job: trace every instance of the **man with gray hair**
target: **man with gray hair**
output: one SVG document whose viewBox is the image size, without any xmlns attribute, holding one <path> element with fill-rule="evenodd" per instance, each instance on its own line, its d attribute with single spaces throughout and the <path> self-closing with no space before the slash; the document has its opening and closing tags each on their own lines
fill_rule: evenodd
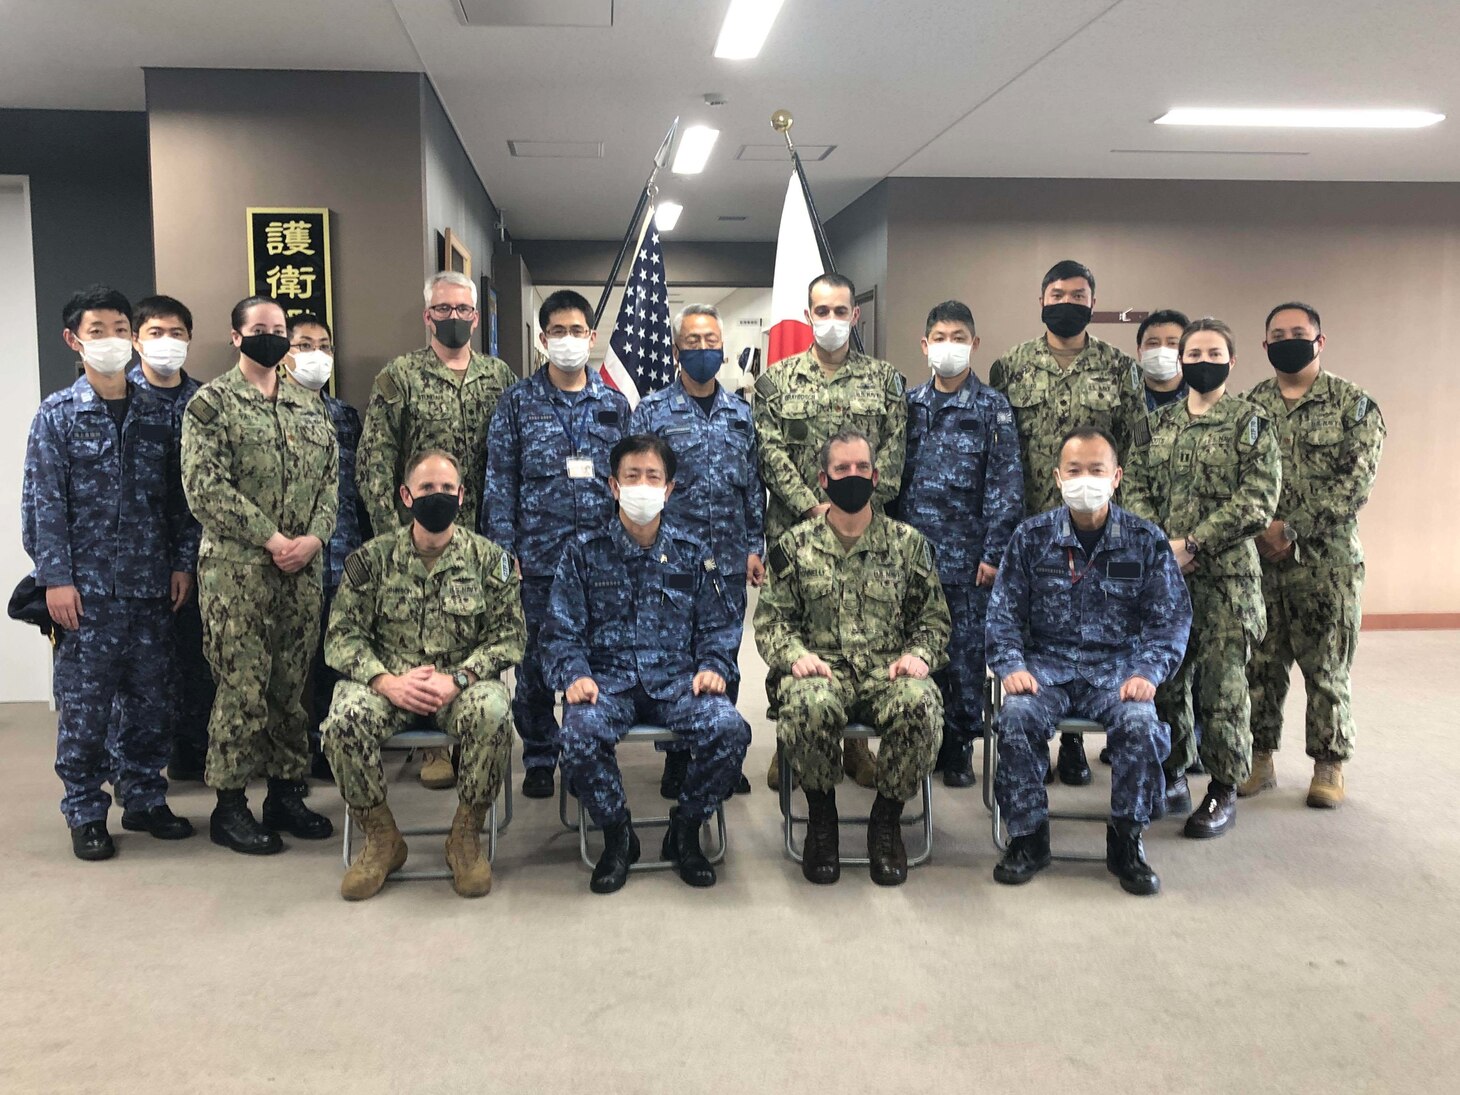
<svg viewBox="0 0 1460 1095">
<path fill-rule="evenodd" d="M 451 270 L 435 273 L 425 281 L 423 321 L 430 336 L 428 346 L 393 359 L 376 377 L 368 404 L 357 456 L 357 487 L 377 536 L 410 524 L 411 517 L 396 493 L 410 459 L 424 451 L 437 448 L 453 455 L 462 464 L 464 497 L 458 524 L 470 531 L 479 532 L 478 509 L 485 482 L 488 427 L 500 396 L 516 379 L 504 361 L 475 352 L 469 342 L 480 321 L 476 287 L 471 278 Z M 427 751 L 420 776 L 426 787 L 452 787 L 456 777 L 445 751 Z"/>
<path fill-rule="evenodd" d="M 644 397 L 633 411 L 629 433 L 654 433 L 670 445 L 678 459 L 677 486 L 666 503 L 665 516 L 679 529 L 701 543 L 722 568 L 725 591 L 738 624 L 743 624 L 747 603 L 747 585 L 759 587 L 764 579 L 764 492 L 758 470 L 755 433 L 750 406 L 744 398 L 720 386 L 715 379 L 724 362 L 723 335 L 718 312 L 711 304 L 689 304 L 673 318 L 673 355 L 679 372 L 673 383 Z M 665 798 L 678 799 L 686 776 L 690 756 L 687 744 L 668 745 L 660 792 Z M 728 683 L 727 693 L 733 704 L 738 698 L 739 672 Z M 747 794 L 750 782 L 742 775 L 736 790 Z"/>
</svg>

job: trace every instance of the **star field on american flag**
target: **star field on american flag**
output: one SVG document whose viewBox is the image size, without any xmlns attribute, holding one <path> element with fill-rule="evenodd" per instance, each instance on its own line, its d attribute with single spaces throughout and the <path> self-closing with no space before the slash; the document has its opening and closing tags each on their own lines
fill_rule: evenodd
<svg viewBox="0 0 1460 1095">
<path fill-rule="evenodd" d="M 610 340 L 609 363 L 615 358 L 624 375 L 616 377 L 607 362 L 604 371 L 606 380 L 623 390 L 625 379 L 636 387 L 636 393 L 624 392 L 632 402 L 669 384 L 675 376 L 668 298 L 669 294 L 659 234 L 652 223 L 644 236 L 626 284 L 624 296 Z"/>
</svg>

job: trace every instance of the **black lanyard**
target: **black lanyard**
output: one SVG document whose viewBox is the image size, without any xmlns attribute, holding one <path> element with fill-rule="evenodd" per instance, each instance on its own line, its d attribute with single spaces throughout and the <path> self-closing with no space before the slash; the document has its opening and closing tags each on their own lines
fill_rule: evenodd
<svg viewBox="0 0 1460 1095">
<path fill-rule="evenodd" d="M 575 408 L 570 408 L 568 416 L 564 417 L 554 400 L 549 398 L 549 407 L 564 433 L 569 443 L 571 452 L 576 454 L 580 451 L 582 432 L 573 430 L 572 423 L 575 413 Z M 581 425 L 586 428 L 591 402 L 586 395 L 581 398 L 584 405 L 584 412 Z"/>
</svg>

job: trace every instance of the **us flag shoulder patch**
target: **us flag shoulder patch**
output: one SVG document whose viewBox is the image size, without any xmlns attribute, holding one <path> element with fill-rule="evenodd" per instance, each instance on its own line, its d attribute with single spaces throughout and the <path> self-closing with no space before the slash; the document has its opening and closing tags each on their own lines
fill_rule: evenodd
<svg viewBox="0 0 1460 1095">
<path fill-rule="evenodd" d="M 186 411 L 204 425 L 211 425 L 217 418 L 219 412 L 209 399 L 201 398 L 196 396 L 189 401 Z"/>
<path fill-rule="evenodd" d="M 370 583 L 372 576 L 369 566 L 358 551 L 348 557 L 345 564 L 345 573 L 353 588 L 362 588 Z"/>
</svg>

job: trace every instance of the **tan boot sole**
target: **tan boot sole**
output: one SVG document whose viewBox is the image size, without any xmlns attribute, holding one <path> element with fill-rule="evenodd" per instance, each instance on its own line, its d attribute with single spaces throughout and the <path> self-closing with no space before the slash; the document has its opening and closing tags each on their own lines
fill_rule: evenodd
<svg viewBox="0 0 1460 1095">
<path fill-rule="evenodd" d="M 1339 789 L 1336 794 L 1330 790 L 1317 791 L 1310 789 L 1305 803 L 1308 807 L 1318 809 L 1336 809 L 1344 803 L 1345 795 L 1343 790 Z"/>
<path fill-rule="evenodd" d="M 485 877 L 474 880 L 463 880 L 458 873 L 454 864 L 448 863 L 452 870 L 452 887 L 459 896 L 466 898 L 475 898 L 487 895 L 491 890 L 493 878 L 490 865 L 483 857 L 481 862 L 486 866 Z"/>
<path fill-rule="evenodd" d="M 426 768 L 422 770 L 420 778 L 421 785 L 429 789 L 447 789 L 456 786 L 457 778 L 447 765 L 447 774 L 434 774 L 428 776 Z M 432 766 L 431 771 L 436 772 L 438 766 Z"/>
<path fill-rule="evenodd" d="M 1240 785 L 1237 789 L 1237 794 L 1239 798 L 1253 797 L 1265 791 L 1276 789 L 1278 784 L 1275 775 L 1256 783 L 1250 782 Z"/>
<path fill-rule="evenodd" d="M 408 859 L 408 848 L 404 840 L 398 840 L 385 874 L 377 880 L 367 877 L 364 881 L 375 884 L 371 887 L 352 890 L 352 881 L 359 881 L 358 876 L 356 880 L 352 880 L 351 874 L 355 869 L 353 865 L 347 871 L 341 882 L 341 897 L 348 901 L 356 901 L 368 899 L 379 893 L 389 875 L 401 869 Z"/>
</svg>

